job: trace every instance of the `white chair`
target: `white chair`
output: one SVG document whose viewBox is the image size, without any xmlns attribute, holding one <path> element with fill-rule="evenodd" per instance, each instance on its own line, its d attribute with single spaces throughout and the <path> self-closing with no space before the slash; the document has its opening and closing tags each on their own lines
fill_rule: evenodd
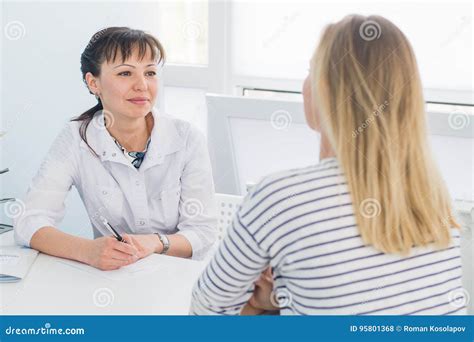
<svg viewBox="0 0 474 342">
<path fill-rule="evenodd" d="M 234 215 L 239 207 L 243 199 L 243 196 L 232 195 L 219 193 L 215 193 L 215 197 L 217 212 L 217 218 L 218 220 L 217 225 L 219 233 L 218 235 L 218 239 L 211 248 L 204 260 L 205 263 L 208 263 L 218 248 L 220 243 L 225 235 L 228 227 L 232 222 Z"/>
<path fill-rule="evenodd" d="M 226 235 L 227 228 L 232 222 L 234 215 L 242 202 L 243 196 L 232 195 L 219 193 L 216 193 L 215 196 L 217 212 L 218 223 L 217 224 L 219 232 L 219 241 Z"/>
</svg>

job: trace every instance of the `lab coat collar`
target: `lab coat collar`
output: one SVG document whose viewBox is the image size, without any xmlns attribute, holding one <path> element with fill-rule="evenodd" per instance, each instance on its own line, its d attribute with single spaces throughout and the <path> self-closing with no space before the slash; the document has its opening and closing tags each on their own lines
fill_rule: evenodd
<svg viewBox="0 0 474 342">
<path fill-rule="evenodd" d="M 151 140 L 144 160 L 139 170 L 145 170 L 156 165 L 162 164 L 165 156 L 181 150 L 185 145 L 184 139 L 180 136 L 175 124 L 171 118 L 161 114 L 154 108 L 151 112 L 154 118 L 154 126 L 151 133 Z M 109 161 L 121 163 L 134 168 L 132 164 L 128 161 L 120 150 L 119 150 L 112 137 L 107 130 L 104 124 L 104 115 L 102 111 L 96 115 L 89 125 L 87 132 L 87 139 L 89 144 L 96 152 L 102 162 Z M 81 147 L 90 150 L 85 142 L 81 140 Z"/>
</svg>

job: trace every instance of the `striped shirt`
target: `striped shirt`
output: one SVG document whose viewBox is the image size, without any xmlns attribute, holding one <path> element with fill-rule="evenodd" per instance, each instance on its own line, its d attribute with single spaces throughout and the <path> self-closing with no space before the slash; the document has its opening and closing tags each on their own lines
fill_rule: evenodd
<svg viewBox="0 0 474 342">
<path fill-rule="evenodd" d="M 268 266 L 272 267 L 274 283 L 274 295 L 281 309 L 279 314 L 342 315 L 424 315 L 467 314 L 461 278 L 460 231 L 452 228 L 452 243 L 447 249 L 437 250 L 431 246 L 413 248 L 408 256 L 385 254 L 363 243 L 357 227 L 346 180 L 336 159 L 328 158 L 313 166 L 278 173 L 264 178 L 247 196 L 234 218 L 233 222 L 215 254 L 194 287 L 191 308 L 191 314 L 212 314 L 237 315 L 252 294 L 255 281 Z"/>
</svg>

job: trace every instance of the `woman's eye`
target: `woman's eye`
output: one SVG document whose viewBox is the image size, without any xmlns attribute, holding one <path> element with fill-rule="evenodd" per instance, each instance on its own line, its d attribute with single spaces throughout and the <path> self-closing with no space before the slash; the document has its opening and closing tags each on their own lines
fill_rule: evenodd
<svg viewBox="0 0 474 342">
<path fill-rule="evenodd" d="M 130 72 L 128 71 L 124 71 L 126 72 L 122 72 L 117 75 L 121 76 L 126 76 L 130 75 Z"/>
<path fill-rule="evenodd" d="M 155 76 L 156 74 L 156 72 L 155 71 L 154 71 L 147 72 L 147 75 L 150 76 Z"/>
</svg>

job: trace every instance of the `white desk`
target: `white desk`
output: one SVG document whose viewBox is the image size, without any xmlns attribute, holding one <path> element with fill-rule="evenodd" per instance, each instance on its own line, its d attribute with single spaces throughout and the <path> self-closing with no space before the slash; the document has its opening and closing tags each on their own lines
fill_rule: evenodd
<svg viewBox="0 0 474 342">
<path fill-rule="evenodd" d="M 15 283 L 8 283 L 0 284 L 0 314 L 7 315 L 187 315 L 189 309 L 192 288 L 206 263 L 186 259 L 159 255 L 149 256 L 161 266 L 155 271 L 124 280 L 112 280 L 83 271 L 61 263 L 61 259 L 40 253 L 36 259 L 25 279 Z M 13 245 L 13 232 L 0 234 L 0 246 Z"/>
<path fill-rule="evenodd" d="M 149 256 L 161 266 L 158 271 L 122 281 L 115 281 L 94 275 L 71 267 L 60 262 L 62 259 L 39 253 L 26 278 L 16 283 L 10 283 L 0 284 L 0 314 L 11 315 L 153 315 L 184 315 L 188 314 L 192 288 L 195 282 L 204 268 L 206 263 L 180 258 L 157 255 Z M 472 248 L 472 232 L 464 229 L 461 240 L 464 278 L 464 286 L 474 299 L 474 283 L 472 278 L 474 271 Z M 0 235 L 0 246 L 13 245 L 13 233 L 9 232 Z M 108 301 L 113 295 L 113 300 L 109 305 L 102 307 L 94 304 L 94 293 L 99 304 Z M 104 288 L 109 290 L 102 290 L 103 302 L 97 298 L 99 291 Z M 469 314 L 474 314 L 473 301 L 471 298 Z"/>
</svg>

